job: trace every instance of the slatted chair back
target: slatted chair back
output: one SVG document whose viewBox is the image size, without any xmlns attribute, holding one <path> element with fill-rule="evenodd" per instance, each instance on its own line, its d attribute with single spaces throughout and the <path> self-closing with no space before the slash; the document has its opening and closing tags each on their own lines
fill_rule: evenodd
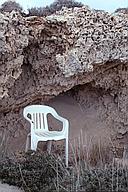
<svg viewBox="0 0 128 192">
<path fill-rule="evenodd" d="M 30 105 L 32 106 L 28 106 L 24 108 L 24 110 L 23 114 L 26 119 L 31 123 L 31 125 L 35 132 L 49 131 L 48 130 L 48 123 L 47 116 L 49 113 L 54 115 L 57 112 L 54 109 L 48 106 L 38 105 Z"/>
</svg>

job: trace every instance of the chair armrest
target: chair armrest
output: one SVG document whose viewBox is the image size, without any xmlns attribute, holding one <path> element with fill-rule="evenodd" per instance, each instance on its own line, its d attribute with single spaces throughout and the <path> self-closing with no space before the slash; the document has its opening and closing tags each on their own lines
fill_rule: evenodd
<svg viewBox="0 0 128 192">
<path fill-rule="evenodd" d="M 25 119 L 30 123 L 31 127 L 31 132 L 29 132 L 33 135 L 34 134 L 34 130 L 33 125 L 34 127 L 34 122 L 29 118 L 26 116 L 25 115 Z"/>
<path fill-rule="evenodd" d="M 27 122 L 28 120 L 31 125 L 33 122 L 31 119 L 26 116 L 25 115 L 25 120 L 26 118 Z"/>
<path fill-rule="evenodd" d="M 56 113 L 57 114 L 53 114 L 53 115 L 55 118 L 63 123 L 63 127 L 62 132 L 63 132 L 67 133 L 65 134 L 68 135 L 69 127 L 69 121 L 66 119 L 60 116 Z"/>
<path fill-rule="evenodd" d="M 33 123 L 31 119 L 27 116 L 29 114 L 25 112 L 25 111 L 24 109 L 23 114 L 24 118 L 30 123 Z"/>
</svg>

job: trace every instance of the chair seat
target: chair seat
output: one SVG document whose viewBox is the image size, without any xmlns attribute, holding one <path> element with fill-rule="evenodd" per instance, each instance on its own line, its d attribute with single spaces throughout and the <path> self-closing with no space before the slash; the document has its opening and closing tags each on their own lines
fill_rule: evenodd
<svg viewBox="0 0 128 192">
<path fill-rule="evenodd" d="M 47 139 L 50 139 L 48 138 L 53 139 L 51 138 L 55 139 L 56 137 L 59 138 L 60 136 L 60 140 L 62 138 L 64 138 L 64 133 L 63 135 L 62 131 L 46 131 L 42 132 L 35 132 L 35 135 L 39 137 L 43 137 Z"/>
</svg>

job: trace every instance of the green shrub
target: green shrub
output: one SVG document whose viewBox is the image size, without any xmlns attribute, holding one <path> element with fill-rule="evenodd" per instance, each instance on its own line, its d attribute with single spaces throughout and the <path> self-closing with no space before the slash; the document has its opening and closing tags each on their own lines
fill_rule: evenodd
<svg viewBox="0 0 128 192">
<path fill-rule="evenodd" d="M 127 14 L 128 14 L 128 7 L 126 8 L 119 8 L 115 10 L 115 13 L 121 12 Z"/>
<path fill-rule="evenodd" d="M 0 11 L 3 12 L 10 12 L 14 10 L 17 11 L 22 12 L 23 9 L 22 8 L 20 4 L 14 1 L 8 0 L 10 1 L 5 1 L 1 6 L 1 7 Z"/>
<path fill-rule="evenodd" d="M 2 181 L 7 183 L 11 185 L 16 185 L 16 186 L 24 188 L 25 191 L 30 191 L 34 192 L 43 191 L 48 187 L 48 189 L 53 189 L 55 188 L 53 183 L 56 177 L 56 161 L 54 156 L 51 156 L 45 153 L 41 153 L 29 151 L 28 153 L 22 153 L 12 158 L 8 158 L 1 160 L 0 165 L 0 178 Z"/>
<path fill-rule="evenodd" d="M 61 10 L 62 7 L 72 8 L 77 7 L 82 7 L 83 5 L 83 4 L 74 0 L 55 0 L 51 5 L 44 7 L 35 7 L 28 9 L 29 14 L 27 15 L 32 16 L 34 15 L 39 16 L 45 16 L 50 15 L 56 12 L 57 11 Z"/>
</svg>

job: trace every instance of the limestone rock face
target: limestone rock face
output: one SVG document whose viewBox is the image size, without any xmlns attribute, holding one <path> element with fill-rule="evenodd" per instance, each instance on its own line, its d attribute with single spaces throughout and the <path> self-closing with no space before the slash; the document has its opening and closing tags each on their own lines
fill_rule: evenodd
<svg viewBox="0 0 128 192">
<path fill-rule="evenodd" d="M 21 117 L 23 107 L 29 104 L 36 103 L 43 103 L 51 98 L 56 96 L 71 89 L 75 86 L 89 83 L 93 87 L 103 90 L 113 98 L 113 103 L 115 103 L 117 113 L 115 126 L 121 124 L 122 127 L 127 127 L 128 123 L 127 111 L 128 109 L 128 53 L 128 19 L 126 14 L 111 14 L 101 11 L 92 10 L 86 6 L 81 8 L 67 9 L 65 8 L 53 15 L 43 18 L 34 16 L 30 17 L 23 17 L 18 13 L 15 12 L 0 14 L 0 97 L 0 128 L 1 130 L 5 128 L 15 135 L 15 132 L 22 127 L 24 127 L 24 123 Z M 106 110 L 111 111 L 111 107 L 106 104 Z"/>
</svg>

